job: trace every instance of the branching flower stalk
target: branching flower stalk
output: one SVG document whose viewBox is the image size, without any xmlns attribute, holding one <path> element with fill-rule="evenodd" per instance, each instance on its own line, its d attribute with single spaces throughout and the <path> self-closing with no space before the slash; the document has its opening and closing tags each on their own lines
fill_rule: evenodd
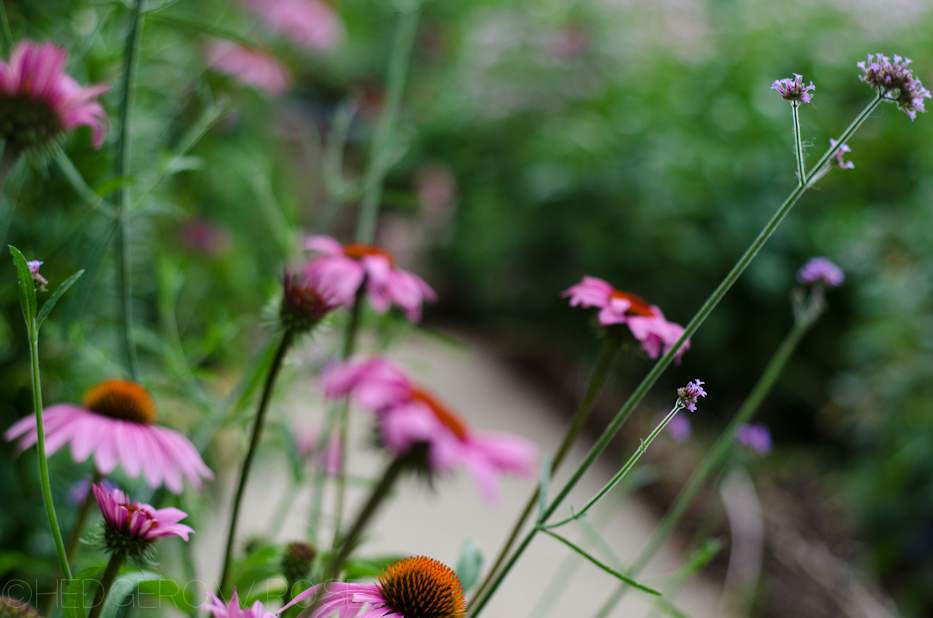
<svg viewBox="0 0 933 618">
<path fill-rule="evenodd" d="M 542 521 L 546 521 L 566 498 L 582 477 L 601 454 L 638 404 L 672 361 L 683 343 L 694 334 L 758 253 L 806 190 L 812 186 L 812 180 L 799 179 L 798 183 L 756 238 L 686 326 L 679 342 L 672 347 L 659 359 L 606 428 L 576 470 L 545 511 Z M 476 608 L 469 614 L 474 618 L 479 615 L 515 563 L 539 531 L 533 528 L 524 538 L 500 573 L 476 603 Z M 842 134 L 837 143 L 826 152 L 813 167 L 811 173 L 821 170 L 882 101 L 881 94 L 871 101 Z"/>
<path fill-rule="evenodd" d="M 795 150 L 798 177 L 801 184 L 805 184 L 807 180 L 804 163 L 803 149 L 798 112 L 799 105 L 799 101 L 792 101 L 792 110 L 794 130 Z"/>
</svg>

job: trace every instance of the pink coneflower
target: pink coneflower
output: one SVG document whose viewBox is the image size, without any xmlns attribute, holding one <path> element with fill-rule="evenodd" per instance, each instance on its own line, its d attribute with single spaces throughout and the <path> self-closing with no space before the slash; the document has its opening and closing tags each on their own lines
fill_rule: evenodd
<svg viewBox="0 0 933 618">
<path fill-rule="evenodd" d="M 341 304 L 334 294 L 316 281 L 307 273 L 296 273 L 287 271 L 283 277 L 283 293 L 280 309 L 280 322 L 285 329 L 297 333 L 307 332 L 321 322 L 327 315 Z"/>
<path fill-rule="evenodd" d="M 112 379 L 93 387 L 85 396 L 83 407 L 70 404 L 53 405 L 44 411 L 47 456 L 51 456 L 69 442 L 74 462 L 83 462 L 93 454 L 97 471 L 103 475 L 109 475 L 119 463 L 128 475 L 135 478 L 141 474 L 152 488 L 165 484 L 174 493 L 182 493 L 182 475 L 198 489 L 202 486 L 201 478 L 212 479 L 213 475 L 203 462 L 194 445 L 178 432 L 153 424 L 156 417 L 155 406 L 143 386 L 127 381 Z M 37 442 L 36 416 L 30 415 L 17 422 L 4 434 L 8 442 L 20 437 L 19 448 L 21 452 Z"/>
<path fill-rule="evenodd" d="M 193 251 L 214 257 L 222 256 L 229 251 L 233 243 L 233 235 L 228 228 L 200 219 L 193 219 L 181 225 L 178 230 L 178 238 L 187 248 Z"/>
<path fill-rule="evenodd" d="M 208 65 L 218 71 L 232 76 L 245 85 L 254 87 L 272 95 L 279 95 L 288 90 L 291 84 L 291 73 L 276 58 L 259 50 L 253 49 L 228 41 L 212 41 L 205 52 Z"/>
<path fill-rule="evenodd" d="M 651 305 L 635 294 L 618 290 L 604 280 L 594 277 L 584 276 L 581 283 L 573 286 L 562 293 L 563 297 L 570 297 L 570 303 L 572 307 L 580 306 L 585 308 L 596 307 L 601 309 L 598 318 L 601 325 L 608 326 L 619 324 L 626 324 L 634 337 L 640 342 L 643 349 L 651 359 L 656 359 L 663 349 L 665 354 L 673 347 L 683 334 L 684 330 L 680 325 L 666 320 L 658 306 Z M 677 352 L 677 361 L 691 345 L 688 338 Z"/>
<path fill-rule="evenodd" d="M 263 605 L 260 601 L 256 600 L 250 608 L 241 608 L 236 589 L 234 586 L 230 601 L 226 604 L 217 596 L 208 589 L 209 600 L 201 608 L 209 611 L 214 618 L 275 618 L 275 615 L 270 612 L 266 611 Z"/>
<path fill-rule="evenodd" d="M 805 103 L 809 103 L 813 96 L 809 91 L 816 90 L 812 80 L 808 86 L 803 83 L 802 75 L 793 74 L 793 78 L 787 78 L 774 81 L 771 88 L 777 90 L 784 100 L 793 101 L 799 101 Z"/>
<path fill-rule="evenodd" d="M 424 301 L 434 302 L 437 297 L 433 290 L 418 276 L 396 267 L 391 255 L 378 247 L 356 243 L 342 244 L 329 236 L 310 236 L 305 240 L 304 249 L 321 254 L 308 264 L 306 271 L 319 288 L 328 291 L 341 305 L 352 305 L 358 290 L 365 282 L 367 299 L 378 313 L 385 313 L 393 304 L 402 309 L 410 320 L 417 321 L 421 319 L 421 308 Z"/>
<path fill-rule="evenodd" d="M 498 472 L 508 472 L 523 475 L 532 474 L 536 448 L 530 441 L 510 434 L 474 432 L 465 421 L 430 393 L 412 383 L 402 371 L 387 361 L 374 357 L 352 360 L 328 371 L 322 377 L 322 386 L 326 397 L 338 397 L 350 394 L 358 405 L 375 413 L 379 420 L 382 443 L 396 457 L 408 454 L 416 444 L 427 444 L 427 464 L 431 470 L 448 471 L 458 466 L 464 466 L 470 471 L 484 499 L 494 501 L 498 496 Z"/>
<path fill-rule="evenodd" d="M 828 259 L 824 257 L 816 257 L 810 259 L 797 273 L 796 278 L 801 284 L 808 285 L 813 285 L 820 284 L 831 288 L 840 286 L 844 280 L 844 271 Z"/>
<path fill-rule="evenodd" d="M 107 85 L 81 86 L 64 71 L 68 53 L 50 42 L 36 44 L 30 41 L 22 41 L 14 47 L 8 64 L 0 61 L 0 131 L 7 142 L 19 150 L 43 147 L 62 137 L 65 132 L 82 125 L 92 128 L 94 148 L 101 148 L 108 125 L 107 118 L 103 108 L 96 98 L 110 89 Z"/>
<path fill-rule="evenodd" d="M 297 44 L 307 49 L 322 51 L 334 48 L 341 40 L 344 32 L 342 23 L 331 7 L 319 0 L 243 0 L 244 5 L 252 11 L 272 30 L 289 38 Z"/>
<path fill-rule="evenodd" d="M 188 515 L 184 512 L 174 507 L 156 509 L 149 505 L 131 501 L 123 491 L 116 489 L 109 491 L 98 485 L 93 485 L 93 491 L 104 520 L 104 544 L 111 553 L 135 557 L 142 556 L 153 541 L 166 537 L 177 536 L 187 541 L 194 530 L 186 525 L 178 523 Z"/>
<path fill-rule="evenodd" d="M 420 555 L 399 561 L 385 568 L 375 584 L 362 584 L 337 582 L 316 585 L 304 591 L 276 613 L 280 614 L 296 603 L 321 595 L 315 611 L 304 611 L 299 618 L 326 618 L 337 612 L 341 618 L 460 618 L 465 615 L 466 607 L 463 590 L 459 580 L 452 570 L 440 562 Z"/>
</svg>

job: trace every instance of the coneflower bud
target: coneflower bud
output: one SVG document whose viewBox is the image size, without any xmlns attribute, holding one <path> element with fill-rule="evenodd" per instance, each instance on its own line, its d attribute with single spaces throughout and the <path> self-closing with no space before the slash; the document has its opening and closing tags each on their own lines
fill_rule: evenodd
<svg viewBox="0 0 933 618">
<path fill-rule="evenodd" d="M 26 603 L 22 601 L 4 595 L 0 595 L 0 618 L 41 618 L 40 613 Z"/>
<path fill-rule="evenodd" d="M 307 579 L 310 573 L 311 567 L 317 553 L 315 548 L 310 544 L 303 542 L 293 542 L 286 545 L 282 560 L 282 572 L 290 586 L 297 582 Z"/>
<path fill-rule="evenodd" d="M 286 272 L 283 278 L 283 295 L 279 315 L 282 326 L 287 331 L 298 333 L 307 332 L 317 325 L 325 316 L 339 305 L 317 288 L 307 274 L 290 272 Z"/>
</svg>

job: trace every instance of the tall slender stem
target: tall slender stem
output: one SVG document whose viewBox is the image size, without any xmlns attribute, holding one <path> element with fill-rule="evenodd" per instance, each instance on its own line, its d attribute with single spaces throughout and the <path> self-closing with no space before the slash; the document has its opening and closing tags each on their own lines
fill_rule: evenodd
<svg viewBox="0 0 933 618">
<path fill-rule="evenodd" d="M 134 380 L 139 380 L 140 374 L 133 325 L 131 270 L 131 259 L 128 240 L 128 222 L 127 209 L 130 203 L 130 185 L 125 178 L 130 172 L 130 157 L 131 115 L 138 71 L 139 53 L 144 17 L 142 10 L 142 0 L 136 0 L 131 19 L 130 29 L 127 35 L 125 50 L 125 70 L 123 82 L 123 92 L 120 108 L 120 130 L 118 139 L 115 172 L 117 178 L 121 179 L 122 185 L 117 192 L 115 203 L 118 227 L 115 247 L 121 305 L 123 340 L 129 373 Z"/>
<path fill-rule="evenodd" d="M 800 184 L 806 184 L 806 175 L 804 165 L 802 140 L 801 135 L 798 110 L 799 106 L 799 101 L 792 101 L 792 111 L 794 131 L 795 150 L 798 177 Z"/>
<path fill-rule="evenodd" d="M 104 573 L 100 581 L 99 587 L 95 596 L 95 601 L 87 618 L 99 618 L 110 590 L 126 558 L 126 554 L 122 552 L 112 554 Z"/>
<path fill-rule="evenodd" d="M 815 322 L 820 313 L 816 313 L 809 318 L 797 321 L 775 352 L 756 384 L 731 421 L 707 453 L 655 530 L 644 549 L 630 568 L 627 574 L 635 578 L 647 564 L 671 533 L 704 484 L 727 460 L 732 449 L 737 428 L 751 419 L 779 378 L 802 338 Z M 623 585 L 614 592 L 597 615 L 607 616 L 624 595 L 627 587 Z"/>
<path fill-rule="evenodd" d="M 238 486 L 233 503 L 226 547 L 224 556 L 223 569 L 219 588 L 222 593 L 226 591 L 231 574 L 233 550 L 239 513 L 252 462 L 258 447 L 262 433 L 266 414 L 276 380 L 281 368 L 288 349 L 294 338 L 293 332 L 289 330 L 284 332 L 271 366 L 268 373 L 255 418 L 249 449 L 241 467 Z"/>
<path fill-rule="evenodd" d="M 0 41 L 2 39 L 4 56 L 8 57 L 14 46 L 14 42 L 5 7 L 3 0 L 0 0 Z"/>
<path fill-rule="evenodd" d="M 601 391 L 619 348 L 620 342 L 615 330 L 610 330 L 598 358 L 588 385 L 560 445 L 555 453 L 551 466 L 551 477 L 557 472 L 589 417 L 598 396 Z M 517 539 L 522 528 L 536 506 L 541 486 L 537 486 L 534 490 L 521 514 L 514 525 L 510 534 L 481 585 L 476 590 L 471 603 L 480 597 L 483 591 L 491 581 Z"/>
<path fill-rule="evenodd" d="M 101 476 L 96 470 L 88 486 L 88 490 L 77 517 L 67 546 L 66 555 L 69 561 L 73 558 L 74 554 L 79 542 L 84 525 L 93 505 L 96 501 L 94 495 L 93 486 L 100 481 Z"/>
<path fill-rule="evenodd" d="M 38 329 L 34 319 L 29 326 L 30 349 L 32 372 L 34 402 L 37 426 L 37 453 L 39 462 L 40 478 L 46 511 L 63 575 L 69 581 L 73 578 L 52 498 L 46 453 L 44 424 L 38 349 Z"/>
<path fill-rule="evenodd" d="M 395 145 L 395 132 L 409 71 L 421 9 L 421 0 L 415 0 L 415 6 L 401 13 L 395 33 L 389 64 L 387 83 L 387 103 L 382 115 L 372 144 L 369 164 L 365 177 L 356 232 L 356 240 L 361 243 L 372 244 L 375 234 L 383 183 L 386 175 L 393 164 L 393 152 Z"/>
</svg>

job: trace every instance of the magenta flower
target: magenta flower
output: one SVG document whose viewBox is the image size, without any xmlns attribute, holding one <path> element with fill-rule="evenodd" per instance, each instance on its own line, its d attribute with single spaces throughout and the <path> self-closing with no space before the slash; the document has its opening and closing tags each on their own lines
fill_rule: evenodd
<svg viewBox="0 0 933 618">
<path fill-rule="evenodd" d="M 681 443 L 689 439 L 692 433 L 692 427 L 689 418 L 681 414 L 676 414 L 668 423 L 666 428 L 675 442 Z"/>
<path fill-rule="evenodd" d="M 288 90 L 292 80 L 290 72 L 274 57 L 261 51 L 253 49 L 228 41 L 217 40 L 211 43 L 207 48 L 206 57 L 208 65 L 218 71 L 232 76 L 245 85 L 257 88 L 271 95 L 280 95 Z"/>
<path fill-rule="evenodd" d="M 844 274 L 841 269 L 825 257 L 816 257 L 810 259 L 797 273 L 796 277 L 799 283 L 806 285 L 813 285 L 817 284 L 824 285 L 831 288 L 840 286 L 844 280 Z"/>
<path fill-rule="evenodd" d="M 830 165 L 842 169 L 854 169 L 854 164 L 850 161 L 844 161 L 844 155 L 851 152 L 850 147 L 846 144 L 842 144 L 839 148 L 830 158 Z M 837 140 L 830 138 L 831 149 L 833 148 L 838 144 Z"/>
<path fill-rule="evenodd" d="M 93 485 L 93 491 L 104 520 L 104 542 L 111 553 L 122 553 L 131 557 L 140 557 L 154 540 L 178 535 L 187 542 L 194 529 L 178 522 L 188 516 L 185 512 L 173 507 L 157 509 L 149 505 L 131 501 L 123 491 L 116 489 L 109 491 L 98 485 Z"/>
<path fill-rule="evenodd" d="M 402 309 L 410 321 L 419 321 L 421 317 L 421 308 L 424 301 L 434 302 L 437 298 L 433 290 L 419 277 L 407 271 L 395 267 L 393 258 L 389 253 L 377 247 L 356 243 L 342 244 L 329 236 L 310 236 L 305 241 L 304 248 L 321 254 L 308 264 L 306 271 L 314 284 L 321 290 L 331 295 L 337 303 L 348 306 L 354 303 L 357 291 L 365 283 L 367 299 L 377 312 L 384 313 L 394 304 Z"/>
<path fill-rule="evenodd" d="M 763 424 L 743 424 L 738 429 L 736 435 L 736 440 L 741 444 L 753 450 L 760 455 L 764 455 L 770 452 L 773 446 L 772 439 L 768 427 Z"/>
<path fill-rule="evenodd" d="M 296 333 L 301 333 L 309 331 L 319 324 L 326 316 L 341 304 L 331 291 L 327 290 L 310 275 L 306 272 L 298 273 L 286 271 L 283 277 L 283 294 L 279 312 L 280 322 L 286 330 Z"/>
<path fill-rule="evenodd" d="M 27 265 L 36 286 L 40 291 L 45 291 L 45 286 L 49 283 L 39 272 L 40 266 L 45 263 L 42 261 L 28 261 Z"/>
<path fill-rule="evenodd" d="M 537 449 L 529 440 L 508 434 L 475 432 L 455 413 L 431 394 L 412 383 L 401 370 L 381 358 L 372 357 L 352 360 L 327 371 L 322 375 L 322 386 L 325 396 L 332 398 L 350 395 L 359 406 L 376 414 L 379 421 L 381 438 L 385 447 L 396 457 L 405 455 L 417 444 L 428 445 L 427 462 L 431 470 L 445 472 L 461 466 L 466 467 L 472 475 L 484 499 L 491 502 L 497 499 L 499 490 L 497 475 L 503 472 L 525 475 L 532 474 Z"/>
<path fill-rule="evenodd" d="M 214 618 L 275 618 L 275 614 L 266 611 L 263 605 L 260 601 L 256 600 L 250 608 L 241 608 L 236 589 L 234 586 L 230 601 L 226 604 L 217 596 L 208 589 L 209 601 L 202 605 L 202 609 L 209 611 Z"/>
<path fill-rule="evenodd" d="M 244 5 L 257 15 L 269 29 L 289 38 L 295 43 L 307 49 L 322 51 L 334 48 L 343 38 L 344 30 L 340 19 L 326 3 L 319 0 L 243 0 Z"/>
<path fill-rule="evenodd" d="M 305 611 L 300 618 L 327 618 L 335 614 L 343 618 L 462 618 L 467 610 L 461 582 L 452 570 L 438 561 L 420 555 L 399 561 L 385 568 L 375 584 L 364 584 L 337 582 L 316 585 L 302 592 L 280 610 L 279 615 L 295 604 L 322 595 L 314 612 Z"/>
<path fill-rule="evenodd" d="M 14 47 L 8 64 L 0 61 L 0 131 L 5 139 L 19 150 L 44 146 L 60 138 L 67 131 L 79 126 L 89 126 L 92 130 L 95 149 L 101 147 L 108 125 L 105 111 L 96 98 L 110 89 L 107 85 L 80 86 L 76 81 L 64 72 L 67 56 L 67 51 L 49 42 L 38 44 L 28 41 L 22 41 Z"/>
<path fill-rule="evenodd" d="M 691 412 L 696 412 L 696 403 L 699 397 L 706 397 L 707 393 L 701 386 L 706 383 L 698 379 L 687 383 L 685 387 L 680 388 L 677 392 L 680 402 Z"/>
<path fill-rule="evenodd" d="M 178 432 L 153 424 L 156 414 L 153 402 L 143 387 L 131 382 L 113 379 L 99 384 L 86 393 L 83 407 L 70 404 L 53 405 L 44 411 L 47 457 L 52 455 L 70 442 L 73 461 L 81 463 L 94 454 L 96 470 L 103 475 L 109 475 L 119 463 L 130 477 L 135 478 L 142 474 L 149 486 L 155 488 L 164 483 L 174 494 L 182 493 L 182 475 L 197 488 L 202 488 L 202 478 L 211 479 L 213 475 L 203 462 L 194 445 Z M 37 442 L 36 417 L 31 414 L 16 423 L 4 434 L 8 442 L 20 437 L 19 448 L 21 452 Z"/>
<path fill-rule="evenodd" d="M 317 453 L 318 444 L 320 439 L 320 433 L 314 430 L 304 430 L 296 432 L 295 440 L 299 455 L 304 459 L 309 461 L 314 460 L 322 464 L 326 473 L 334 476 L 339 473 L 341 457 L 341 446 L 338 434 L 333 433 L 319 455 Z"/>
<path fill-rule="evenodd" d="M 881 54 L 868 54 L 867 60 L 856 64 L 863 72 L 859 79 L 873 88 L 888 101 L 893 102 L 914 121 L 918 112 L 925 113 L 923 98 L 931 98 L 931 94 L 922 84 L 919 79 L 913 78 L 912 70 L 907 67 L 912 61 L 895 54 L 893 64 L 891 59 Z"/>
<path fill-rule="evenodd" d="M 777 90 L 784 100 L 793 101 L 799 101 L 805 103 L 809 103 L 813 96 L 809 91 L 816 90 L 812 80 L 808 86 L 804 85 L 801 75 L 793 74 L 794 78 L 787 78 L 774 81 L 771 88 Z"/>
<path fill-rule="evenodd" d="M 656 359 L 663 349 L 665 354 L 674 346 L 683 334 L 684 330 L 680 325 L 666 320 L 658 306 L 649 306 L 640 296 L 614 289 L 609 283 L 599 278 L 584 276 L 581 283 L 573 286 L 562 293 L 562 297 L 570 297 L 570 303 L 572 307 L 580 306 L 584 308 L 596 307 L 601 309 L 597 317 L 601 325 L 606 326 L 625 324 L 650 358 Z M 691 346 L 688 338 L 681 347 L 676 358 L 679 363 L 683 353 Z"/>
</svg>

